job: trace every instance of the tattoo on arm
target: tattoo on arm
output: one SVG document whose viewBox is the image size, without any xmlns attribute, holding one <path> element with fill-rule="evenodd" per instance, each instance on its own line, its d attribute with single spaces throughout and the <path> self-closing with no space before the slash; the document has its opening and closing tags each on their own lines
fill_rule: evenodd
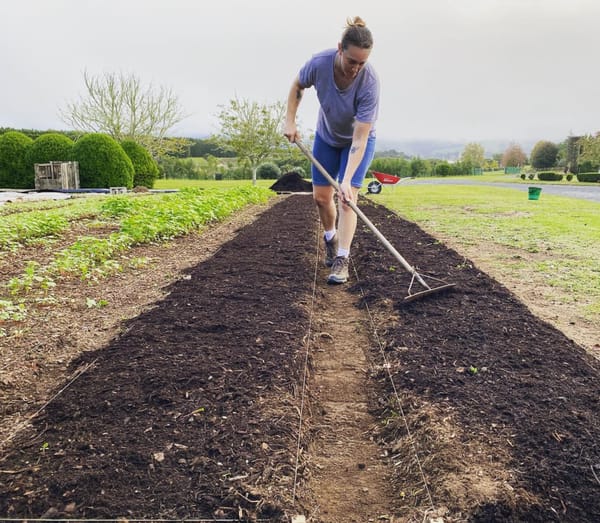
<svg viewBox="0 0 600 523">
<path fill-rule="evenodd" d="M 297 89 L 296 94 L 296 99 L 299 100 L 302 98 L 302 91 L 299 89 Z"/>
<path fill-rule="evenodd" d="M 358 150 L 358 147 L 356 146 L 352 146 L 350 150 L 350 153 L 353 154 Z"/>
</svg>

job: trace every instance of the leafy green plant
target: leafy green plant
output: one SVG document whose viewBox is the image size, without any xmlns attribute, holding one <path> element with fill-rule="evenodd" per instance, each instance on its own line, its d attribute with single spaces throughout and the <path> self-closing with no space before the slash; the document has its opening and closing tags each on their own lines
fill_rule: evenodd
<svg viewBox="0 0 600 523">
<path fill-rule="evenodd" d="M 104 299 L 97 300 L 92 298 L 86 298 L 86 306 L 89 308 L 100 308 L 104 307 L 108 305 L 108 301 Z"/>
<path fill-rule="evenodd" d="M 556 165 L 558 153 L 558 146 L 552 142 L 543 140 L 536 143 L 533 148 L 530 157 L 532 167 L 540 169 L 551 168 Z"/>
<path fill-rule="evenodd" d="M 27 263 L 26 268 L 21 277 L 15 277 L 10 279 L 8 286 L 11 294 L 15 295 L 21 293 L 28 293 L 35 288 L 39 288 L 45 291 L 49 291 L 56 285 L 54 280 L 46 274 L 40 274 L 38 271 L 39 263 L 32 261 Z"/>
<path fill-rule="evenodd" d="M 34 239 L 44 238 L 50 236 L 56 236 L 65 230 L 68 226 L 68 221 L 61 213 L 43 212 L 31 213 L 24 215 L 14 215 L 7 217 L 0 222 L 0 250 L 16 251 L 21 245 L 29 243 Z"/>
<path fill-rule="evenodd" d="M 113 257 L 117 254 L 123 252 L 132 246 L 133 242 L 127 234 L 113 233 L 106 238 L 86 237 L 79 238 L 73 245 L 59 252 L 54 261 L 50 266 L 50 270 L 59 274 L 78 274 L 82 279 L 91 278 L 93 269 L 107 263 Z M 117 267 L 113 263 L 110 267 L 112 273 Z"/>
<path fill-rule="evenodd" d="M 26 306 L 22 303 L 15 304 L 12 301 L 0 299 L 0 321 L 22 321 L 25 317 L 27 313 Z"/>
<path fill-rule="evenodd" d="M 145 197 L 110 197 L 101 203 L 94 202 L 95 208 L 87 211 L 105 214 L 120 221 L 120 230 L 105 237 L 82 236 L 68 247 L 59 251 L 49 265 L 43 268 L 34 263 L 28 264 L 22 276 L 10 279 L 9 286 L 13 294 L 28 293 L 36 288 L 48 290 L 55 286 L 54 277 L 77 275 L 84 279 L 95 279 L 106 276 L 122 269 L 119 257 L 126 261 L 126 252 L 134 245 L 170 239 L 199 229 L 214 221 L 220 220 L 249 203 L 264 202 L 274 194 L 266 188 L 256 187 L 240 187 L 235 189 L 221 190 L 184 189 L 178 193 Z M 148 259 L 136 258 L 130 262 L 130 266 L 141 266 L 148 263 Z"/>
<path fill-rule="evenodd" d="M 439 162 L 435 167 L 435 172 L 436 176 L 441 176 L 445 177 L 450 175 L 451 169 L 450 165 L 446 162 Z"/>
<path fill-rule="evenodd" d="M 105 200 L 101 205 L 101 212 L 106 215 L 112 217 L 120 217 L 129 214 L 135 210 L 137 201 L 127 196 L 112 196 Z"/>
<path fill-rule="evenodd" d="M 537 176 L 539 180 L 546 181 L 561 181 L 563 178 L 563 174 L 550 171 L 545 171 L 543 172 L 539 172 Z"/>
<path fill-rule="evenodd" d="M 600 182 L 600 173 L 596 172 L 581 172 L 577 174 L 577 178 L 579 182 Z"/>
</svg>

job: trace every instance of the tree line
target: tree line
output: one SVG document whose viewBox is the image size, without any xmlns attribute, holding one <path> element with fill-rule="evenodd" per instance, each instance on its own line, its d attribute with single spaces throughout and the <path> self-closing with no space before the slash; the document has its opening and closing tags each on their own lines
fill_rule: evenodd
<svg viewBox="0 0 600 523">
<path fill-rule="evenodd" d="M 211 137 L 201 139 L 169 136 L 170 130 L 186 116 L 177 97 L 170 89 L 163 86 L 144 85 L 137 76 L 111 73 L 95 76 L 84 72 L 86 93 L 60 110 L 63 121 L 74 130 L 52 131 L 0 128 L 0 187 L 27 187 L 32 186 L 33 162 L 74 160 L 81 163 L 82 180 L 88 188 L 118 181 L 126 187 L 142 182 L 151 187 L 156 176 L 188 178 L 253 178 L 295 171 L 307 176 L 311 165 L 296 147 L 290 146 L 281 131 L 284 109 L 284 103 L 264 104 L 236 98 L 219 108 L 220 131 Z M 530 166 L 536 169 L 561 169 L 572 172 L 597 171 L 600 164 L 600 133 L 593 136 L 571 137 L 558 145 L 544 140 L 537 143 L 528 158 L 518 143 L 511 143 L 503 154 L 486 157 L 483 147 L 477 143 L 467 143 L 458 162 L 450 162 L 434 159 L 410 158 L 401 152 L 387 151 L 376 155 L 372 169 L 402 176 L 438 176 L 478 174 L 484 170 Z M 121 169 L 120 173 L 101 173 L 92 181 L 86 174 L 88 165 L 112 165 Z M 143 166 L 133 166 L 131 153 L 139 159 L 144 155 Z M 107 151 L 119 158 L 111 162 L 102 158 Z M 96 149 L 83 147 L 92 143 Z"/>
</svg>

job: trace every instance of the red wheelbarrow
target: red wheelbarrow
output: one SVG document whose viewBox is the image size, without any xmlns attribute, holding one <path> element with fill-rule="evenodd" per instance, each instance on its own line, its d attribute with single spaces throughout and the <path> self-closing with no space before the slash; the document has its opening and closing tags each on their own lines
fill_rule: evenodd
<svg viewBox="0 0 600 523">
<path fill-rule="evenodd" d="M 383 185 L 390 185 L 393 187 L 401 182 L 401 177 L 394 175 L 380 172 L 376 171 L 372 171 L 372 174 L 375 179 L 367 184 L 367 191 L 372 194 L 378 194 L 382 191 Z"/>
</svg>

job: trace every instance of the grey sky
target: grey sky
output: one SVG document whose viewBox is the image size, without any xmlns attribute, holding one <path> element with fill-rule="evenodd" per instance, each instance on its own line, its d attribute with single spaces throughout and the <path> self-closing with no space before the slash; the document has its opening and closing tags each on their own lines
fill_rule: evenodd
<svg viewBox="0 0 600 523">
<path fill-rule="evenodd" d="M 381 139 L 516 140 L 563 140 L 567 135 L 600 131 L 600 71 L 595 60 L 600 46 L 600 3 L 596 0 L 370 0 L 309 0 L 293 3 L 276 0 L 118 0 L 5 0 L 0 3 L 0 127 L 65 129 L 57 110 L 83 93 L 83 73 L 123 72 L 136 74 L 143 82 L 172 88 L 189 117 L 179 124 L 175 135 L 197 136 L 217 131 L 217 109 L 235 97 L 266 103 L 285 100 L 294 75 L 312 53 L 337 45 L 347 16 L 361 15 L 374 34 L 375 44 L 371 57 L 382 82 L 382 100 L 377 130 Z M 318 109 L 314 90 L 308 90 L 300 108 L 299 122 L 304 130 L 313 130 Z"/>
</svg>

